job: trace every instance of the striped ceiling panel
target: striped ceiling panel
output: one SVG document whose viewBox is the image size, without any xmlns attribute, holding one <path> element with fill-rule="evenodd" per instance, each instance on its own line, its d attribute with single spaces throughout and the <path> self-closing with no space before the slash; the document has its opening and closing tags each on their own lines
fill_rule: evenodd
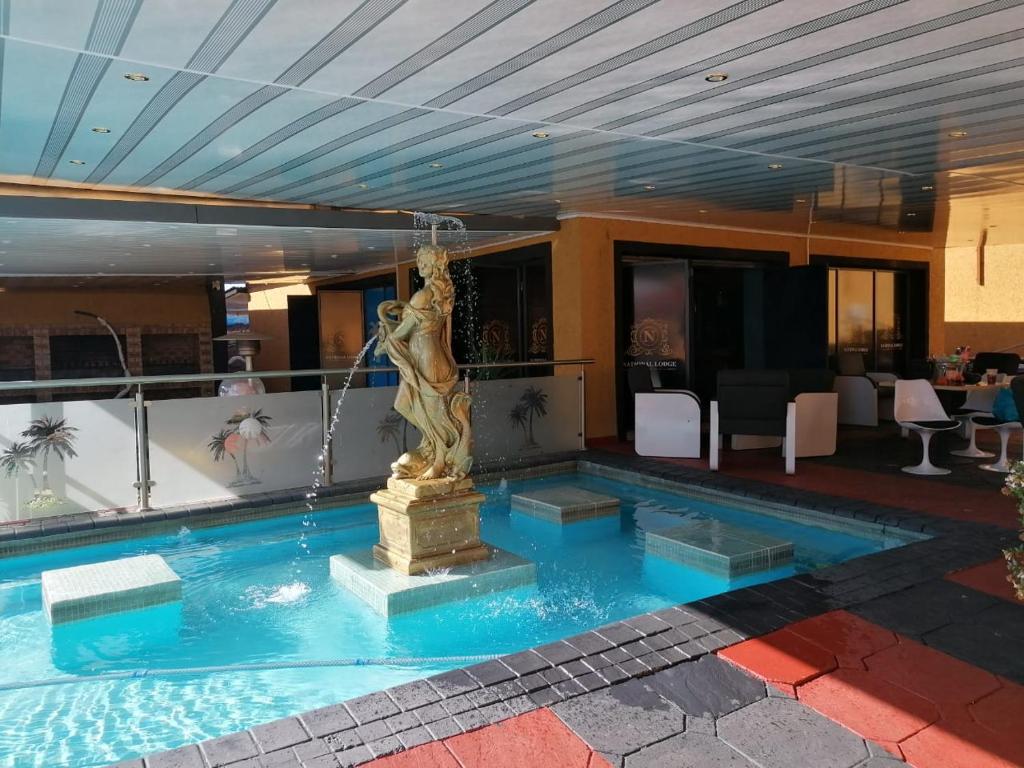
<svg viewBox="0 0 1024 768">
<path fill-rule="evenodd" d="M 936 200 L 1008 193 L 1022 182 L 1020 141 L 1024 112 L 1024 0 L 571 0 L 26 0 L 0 0 L 0 176 L 24 182 L 124 187 L 349 207 L 540 215 L 592 212 L 691 220 L 705 209 L 790 211 L 815 204 L 822 216 L 914 229 L 929 227 Z"/>
</svg>

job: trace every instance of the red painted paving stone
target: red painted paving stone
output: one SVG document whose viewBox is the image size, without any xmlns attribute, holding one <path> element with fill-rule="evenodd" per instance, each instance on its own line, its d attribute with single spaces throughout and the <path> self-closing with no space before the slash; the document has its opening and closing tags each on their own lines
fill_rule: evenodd
<svg viewBox="0 0 1024 768">
<path fill-rule="evenodd" d="M 866 671 L 847 669 L 840 669 L 834 672 L 818 678 L 798 688 L 799 700 L 838 723 L 864 737 L 884 742 L 901 742 L 939 719 L 939 712 L 935 705 L 922 697 Z"/>
<path fill-rule="evenodd" d="M 894 633 L 847 611 L 837 610 L 790 625 L 786 629 L 824 648 L 835 657 L 840 667 L 858 669 L 865 669 L 864 659 L 882 650 L 897 645 L 897 637 Z"/>
<path fill-rule="evenodd" d="M 953 572 L 947 575 L 947 579 L 968 587 L 1014 603 L 1020 604 L 1008 579 L 1007 564 L 1001 556 L 996 560 L 984 564 Z"/>
<path fill-rule="evenodd" d="M 461 768 L 460 764 L 442 742 L 431 742 L 407 751 L 375 760 L 368 764 L 374 768 Z"/>
<path fill-rule="evenodd" d="M 1024 687 L 1012 681 L 1000 678 L 1001 688 L 968 707 L 968 712 L 975 722 L 993 732 L 999 734 L 1016 735 L 1021 741 L 1021 747 L 1024 751 L 1024 691 Z"/>
<path fill-rule="evenodd" d="M 742 642 L 719 651 L 719 655 L 736 665 L 770 682 L 794 686 L 801 684 L 837 668 L 837 662 L 833 655 L 818 645 L 795 634 L 786 628 L 760 637 Z"/>
<path fill-rule="evenodd" d="M 1016 528 L 1015 506 L 1012 500 L 989 489 L 946 483 L 930 478 L 926 480 L 896 472 L 873 472 L 811 461 L 799 461 L 797 475 L 788 476 L 782 472 L 783 460 L 773 453 L 745 451 L 741 459 L 725 453 L 721 473 L 760 482 L 839 496 L 961 520 L 985 523 L 1005 528 Z M 589 441 L 600 449 L 636 456 L 632 443 Z M 652 460 L 695 469 L 708 470 L 707 459 L 662 459 Z"/>
<path fill-rule="evenodd" d="M 986 671 L 929 647 L 908 639 L 903 639 L 900 644 L 883 650 L 866 659 L 867 668 L 870 673 L 913 692 L 934 703 L 945 713 L 948 705 L 958 705 L 962 707 L 977 701 L 999 689 L 1000 683 L 996 676 Z"/>
<path fill-rule="evenodd" d="M 548 709 L 540 709 L 481 729 L 449 738 L 444 742 L 463 768 L 521 768 L 527 764 L 532 768 L 611 768 L 607 762 L 598 756 Z"/>
<path fill-rule="evenodd" d="M 1020 715 L 1018 710 L 1015 726 L 1010 732 L 994 733 L 966 719 L 939 722 L 912 736 L 900 744 L 905 758 L 914 768 L 1019 768 L 1024 765 L 1024 738 L 1021 738 Z"/>
</svg>

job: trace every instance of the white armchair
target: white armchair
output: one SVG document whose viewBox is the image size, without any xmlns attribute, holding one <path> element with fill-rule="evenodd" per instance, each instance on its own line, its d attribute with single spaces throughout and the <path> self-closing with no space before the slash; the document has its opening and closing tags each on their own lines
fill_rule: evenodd
<svg viewBox="0 0 1024 768">
<path fill-rule="evenodd" d="M 866 372 L 862 354 L 853 352 L 843 352 L 838 355 L 837 360 L 839 372 L 835 379 L 834 390 L 838 395 L 838 423 L 846 425 L 877 426 L 880 419 L 893 420 L 893 402 L 886 391 L 879 392 L 878 384 L 882 382 L 895 382 L 898 378 L 895 374 L 883 372 Z"/>
<path fill-rule="evenodd" d="M 638 455 L 656 457 L 699 458 L 701 447 L 701 416 L 700 401 L 696 394 L 687 390 L 662 391 L 635 394 L 635 450 Z"/>
</svg>

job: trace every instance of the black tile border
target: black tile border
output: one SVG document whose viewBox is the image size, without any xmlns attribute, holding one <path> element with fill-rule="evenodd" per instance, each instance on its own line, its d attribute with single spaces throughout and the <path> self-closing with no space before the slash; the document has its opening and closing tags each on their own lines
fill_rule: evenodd
<svg viewBox="0 0 1024 768">
<path fill-rule="evenodd" d="M 762 503 L 813 511 L 829 519 L 910 534 L 907 544 L 807 573 L 636 616 L 550 643 L 262 725 L 198 744 L 204 768 L 314 768 L 318 766 L 353 766 L 430 741 L 442 739 L 687 662 L 746 639 L 832 610 L 850 608 L 942 578 L 948 572 L 991 560 L 1000 549 L 1016 539 L 1013 530 L 769 484 L 614 453 L 591 451 L 577 461 L 559 464 L 553 473 L 572 469 L 678 493 L 713 491 Z M 119 768 L 158 768 L 166 764 L 192 765 L 197 746 L 191 745 L 118 764 Z M 284 745 L 302 735 L 305 740 Z"/>
</svg>

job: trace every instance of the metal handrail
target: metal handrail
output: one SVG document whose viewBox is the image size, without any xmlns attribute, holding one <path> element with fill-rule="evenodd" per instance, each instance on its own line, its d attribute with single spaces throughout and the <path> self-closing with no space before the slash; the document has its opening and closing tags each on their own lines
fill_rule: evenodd
<svg viewBox="0 0 1024 768">
<path fill-rule="evenodd" d="M 343 368 L 236 372 L 232 373 L 214 373 L 66 379 L 0 382 L 0 391 L 21 391 L 39 389 L 57 389 L 89 387 L 125 386 L 178 383 L 192 383 L 255 378 L 267 379 L 312 376 L 324 377 L 338 375 L 346 376 L 353 372 L 359 374 L 364 373 L 368 374 L 398 372 L 398 367 L 380 367 Z M 457 366 L 460 370 L 536 367 L 593 364 L 594 360 L 589 358 L 522 362 L 515 361 L 473 364 L 461 364 Z"/>
</svg>

